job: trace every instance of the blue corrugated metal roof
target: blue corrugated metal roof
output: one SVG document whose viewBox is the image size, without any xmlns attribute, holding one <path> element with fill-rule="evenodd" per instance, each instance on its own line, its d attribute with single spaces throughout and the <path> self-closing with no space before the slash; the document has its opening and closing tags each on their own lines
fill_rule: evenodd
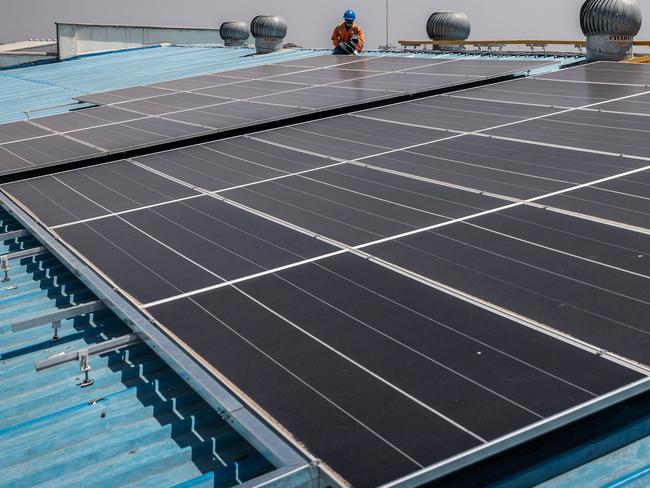
<svg viewBox="0 0 650 488">
<path fill-rule="evenodd" d="M 608 488 L 639 487 L 645 487 L 650 486 L 650 437 L 645 437 L 611 453 L 579 467 L 539 485 L 538 488 L 572 488 L 578 486 L 588 486 Z"/>
<path fill-rule="evenodd" d="M 261 56 L 254 56 L 255 49 L 240 48 L 189 47 L 170 46 L 166 47 L 155 47 L 88 56 L 61 62 L 0 71 L 0 123 L 26 119 L 25 111 L 30 111 L 32 117 L 49 115 L 87 106 L 72 100 L 75 96 L 217 72 L 323 54 L 324 50 L 291 49 Z M 387 54 L 393 56 L 424 57 L 482 57 L 461 55 L 402 52 Z M 520 56 L 500 57 L 500 59 L 540 59 L 524 54 Z M 575 62 L 578 58 L 547 58 L 551 60 L 558 59 L 567 62 Z M 368 55 L 388 55 L 384 52 L 369 52 Z"/>
<path fill-rule="evenodd" d="M 59 341 L 51 342 L 52 327 L 48 324 L 19 332 L 11 332 L 10 323 L 97 299 L 84 285 L 29 234 L 2 240 L 1 234 L 22 229 L 20 224 L 0 208 L 0 255 L 38 248 L 35 254 L 10 261 L 10 281 L 0 283 L 0 463 L 0 486 L 17 487 L 74 485 L 143 486 L 230 486 L 271 471 L 274 467 L 235 431 L 147 346 L 142 343 L 91 358 L 93 385 L 85 388 L 78 386 L 82 376 L 76 361 L 37 373 L 34 367 L 35 362 L 60 352 L 76 351 L 131 332 L 127 326 L 107 309 L 63 321 Z"/>
</svg>

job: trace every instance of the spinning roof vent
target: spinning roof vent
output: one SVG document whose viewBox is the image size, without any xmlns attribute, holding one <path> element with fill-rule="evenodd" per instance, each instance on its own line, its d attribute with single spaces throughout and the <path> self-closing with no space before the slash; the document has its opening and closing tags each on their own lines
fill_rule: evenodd
<svg viewBox="0 0 650 488">
<path fill-rule="evenodd" d="M 431 40 L 465 40 L 469 37 L 471 29 L 469 18 L 465 13 L 459 12 L 448 12 L 435 12 L 428 19 L 426 27 L 427 34 Z"/>
<path fill-rule="evenodd" d="M 642 14 L 637 0 L 586 0 L 581 8 L 580 17 L 581 28 L 587 39 L 587 59 L 592 60 L 609 60 L 618 61 L 632 56 L 633 37 L 638 34 L 642 23 Z"/>
<path fill-rule="evenodd" d="M 283 40 L 287 32 L 287 22 L 283 17 L 275 16 L 257 15 L 251 22 L 251 32 L 255 39 L 255 44 L 258 54 L 264 54 L 277 51 L 282 49 Z"/>
<path fill-rule="evenodd" d="M 250 37 L 250 30 L 247 24 L 241 21 L 234 22 L 224 22 L 220 28 L 220 34 L 224 41 L 226 47 L 239 47 L 246 46 L 248 38 Z"/>
</svg>

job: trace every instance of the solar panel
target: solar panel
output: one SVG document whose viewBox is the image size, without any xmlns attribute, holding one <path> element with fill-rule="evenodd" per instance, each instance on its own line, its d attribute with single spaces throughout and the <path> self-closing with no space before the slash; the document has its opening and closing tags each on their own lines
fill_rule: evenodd
<svg viewBox="0 0 650 488">
<path fill-rule="evenodd" d="M 346 480 L 356 486 L 376 486 L 492 440 L 641 377 L 636 373 L 447 295 L 355 256 L 343 255 L 179 301 L 151 307 L 147 310 L 249 395 Z M 505 369 L 521 380 L 515 385 L 500 372 Z"/>
<path fill-rule="evenodd" d="M 225 198 L 299 226 L 315 233 L 349 245 L 356 245 L 448 220 L 453 216 L 464 216 L 489 208 L 494 208 L 507 203 L 494 198 L 478 196 L 474 193 L 453 191 L 447 188 L 432 187 L 428 183 L 387 175 L 376 176 L 374 171 L 365 169 L 356 172 L 356 176 L 341 173 L 336 167 L 329 170 L 316 171 L 306 175 L 263 183 L 249 187 L 223 192 Z M 386 188 L 372 181 L 376 178 L 391 186 Z M 411 198 L 411 192 L 430 198 Z M 369 178 L 371 181 L 359 181 L 354 178 Z"/>
<path fill-rule="evenodd" d="M 250 213 L 206 196 L 138 211 L 58 228 L 57 232 L 73 247 L 87 257 L 108 274 L 115 283 L 140 302 L 144 303 L 191 291 L 328 253 L 336 249 L 305 234 L 276 225 Z"/>
<path fill-rule="evenodd" d="M 152 117 L 139 119 L 119 124 L 106 125 L 95 128 L 76 131 L 73 136 L 79 140 L 111 152 L 123 151 L 181 139 L 207 133 L 208 129 L 181 123 L 175 121 Z M 58 161 L 65 161 L 63 157 Z"/>
<path fill-rule="evenodd" d="M 210 191 L 220 190 L 227 188 L 276 177 L 283 175 L 285 171 L 277 170 L 263 163 L 258 164 L 252 160 L 247 160 L 239 156 L 237 149 L 230 151 L 226 148 L 225 153 L 220 145 L 210 147 L 196 146 L 176 151 L 160 153 L 135 159 L 151 168 Z M 322 165 L 330 164 L 328 160 L 322 159 Z M 258 155 L 257 159 L 262 160 Z"/>
<path fill-rule="evenodd" d="M 377 168 L 391 170 L 514 198 L 531 198 L 626 171 L 644 166 L 644 162 L 612 156 L 574 151 L 566 149 L 532 145 L 522 142 L 502 140 L 473 135 L 455 138 L 384 155 L 364 158 L 363 162 Z"/>
<path fill-rule="evenodd" d="M 527 105 L 539 104 L 548 106 L 565 107 L 579 107 L 590 104 L 602 102 L 644 92 L 646 87 L 606 84 L 569 83 L 558 81 L 543 80 L 531 77 L 465 90 L 454 94 L 454 96 L 480 100 L 489 100 L 499 102 L 509 102 Z"/>
<path fill-rule="evenodd" d="M 402 93 L 466 82 L 469 77 L 482 78 L 493 75 L 495 66 L 500 69 L 497 74 L 505 75 L 525 72 L 533 68 L 557 64 L 552 61 L 527 61 L 512 63 L 508 61 L 494 61 L 483 64 L 461 59 L 449 59 L 393 57 L 345 57 L 326 55 L 306 58 L 287 62 L 234 70 L 214 75 L 216 86 L 247 79 L 252 80 L 262 79 L 288 82 L 326 85 L 359 78 L 361 82 L 370 81 L 379 76 L 382 84 L 390 84 L 396 87 L 395 91 Z M 138 100 L 172 93 L 173 86 L 179 86 L 186 90 L 187 84 L 196 81 L 205 89 L 210 80 L 205 76 L 147 86 L 138 87 L 76 97 L 78 100 L 101 104 L 114 103 L 118 104 L 131 100 Z M 419 74 L 408 76 L 412 70 L 436 66 L 436 74 L 427 76 Z M 461 76 L 449 71 L 456 62 L 464 68 Z M 482 67 L 487 70 L 484 74 Z"/>
<path fill-rule="evenodd" d="M 549 80 L 560 80 L 566 82 L 579 82 L 616 84 L 620 85 L 650 87 L 650 70 L 644 67 L 631 69 L 619 68 L 615 62 L 602 62 L 595 65 L 589 65 L 585 66 L 580 69 L 567 70 L 549 75 L 540 76 L 540 79 Z M 626 75 L 624 81 L 621 76 L 622 72 Z"/>
<path fill-rule="evenodd" d="M 248 80 L 247 76 L 238 77 L 222 75 L 204 75 L 188 78 L 180 79 L 157 83 L 150 85 L 152 87 L 178 91 L 196 91 L 210 87 L 223 86 Z"/>
<path fill-rule="evenodd" d="M 526 70 L 530 68 L 526 61 L 510 61 L 506 60 L 491 62 L 488 60 L 477 60 L 467 59 L 452 63 L 440 63 L 429 66 L 416 68 L 410 71 L 411 73 L 428 74 L 448 74 L 472 76 L 493 76 L 510 72 L 514 69 L 521 69 Z"/>
<path fill-rule="evenodd" d="M 124 122 L 142 117 L 140 115 L 108 106 L 99 106 L 58 115 L 40 118 L 31 123 L 52 131 L 61 132 L 70 132 L 99 126 L 112 124 L 118 122 Z M 46 130 L 41 135 L 49 134 Z"/>
<path fill-rule="evenodd" d="M 172 93 L 172 94 L 146 98 L 147 99 L 126 102 L 119 105 L 119 109 L 135 112 L 140 114 L 154 116 L 161 115 L 182 110 L 190 110 L 194 108 L 207 107 L 230 101 L 230 99 L 224 97 L 208 96 L 192 93 Z"/>
<path fill-rule="evenodd" d="M 377 120 L 366 111 L 104 165 L 93 175 L 87 169 L 6 185 L 2 187 L 144 309 L 193 356 L 227 379 L 258 413 L 269 416 L 314 455 L 353 485 L 379 485 L 451 458 L 505 447 L 502 436 L 521 443 L 539 429 L 562 425 L 571 407 L 583 412 L 604 405 L 602 396 L 629 390 L 648 375 L 649 264 L 650 219 L 647 198 L 649 148 L 645 143 L 646 122 L 639 116 L 589 110 L 557 111 L 508 99 L 470 102 L 467 98 L 435 97 L 396 105 Z M 618 73 L 624 96 L 644 96 L 627 82 L 628 66 Z M 416 125 L 399 118 L 416 106 L 429 110 Z M 626 140 L 634 157 L 598 149 L 597 144 L 619 146 Z M 532 86 L 572 86 L 583 82 L 537 80 Z M 592 82 L 594 100 L 617 102 Z M 52 196 L 62 209 L 56 211 L 44 195 Z M 578 132 L 594 137 L 569 139 Z M 557 90 L 539 96 L 562 96 Z"/>
<path fill-rule="evenodd" d="M 265 103 L 299 107 L 314 110 L 347 106 L 354 103 L 359 103 L 384 98 L 388 98 L 389 94 L 381 91 L 369 90 L 356 88 L 350 89 L 337 88 L 333 86 L 324 86 L 322 87 L 311 87 L 290 92 L 291 93 L 280 93 L 265 95 L 256 99 L 257 101 Z"/>
<path fill-rule="evenodd" d="M 650 115 L 650 95 L 640 95 L 631 99 L 622 100 L 615 102 L 606 103 L 600 106 L 598 110 L 617 112 L 640 114 L 646 115 Z"/>
<path fill-rule="evenodd" d="M 2 149 L 19 158 L 23 161 L 23 167 L 27 168 L 37 166 L 45 166 L 56 164 L 61 161 L 72 161 L 81 160 L 96 156 L 100 156 L 106 152 L 101 149 L 90 144 L 84 144 L 85 141 L 78 142 L 72 138 L 59 135 L 52 135 L 48 136 L 23 140 L 2 145 Z"/>
<path fill-rule="evenodd" d="M 650 140 L 647 136 L 650 131 L 650 120 L 644 116 L 637 116 L 630 114 L 618 114 L 588 111 L 573 111 L 564 114 L 489 131 L 492 135 L 524 140 L 586 149 L 607 152 L 611 154 L 628 154 L 642 157 L 648 155 L 650 150 Z"/>
<path fill-rule="evenodd" d="M 47 226 L 54 226 L 107 214 L 201 194 L 188 187 L 172 181 L 127 161 L 119 161 L 113 163 L 94 166 L 77 171 L 70 171 L 51 176 L 40 177 L 6 185 L 7 189 L 24 205 L 38 210 L 41 219 Z"/>
<path fill-rule="evenodd" d="M 403 72 L 397 72 L 395 73 L 384 73 L 374 76 L 341 82 L 337 82 L 334 86 L 348 88 L 358 88 L 372 90 L 383 90 L 401 93 L 411 94 L 435 88 L 441 88 L 458 85 L 478 80 L 480 77 L 472 77 L 456 75 L 425 75 Z"/>
<path fill-rule="evenodd" d="M 250 184 L 263 180 L 271 180 L 291 174 L 307 172 L 338 163 L 330 159 L 299 152 L 241 137 L 229 139 L 186 148 L 156 153 L 125 161 L 118 161 L 53 175 L 34 178 L 8 184 L 4 186 L 21 203 L 37 212 L 46 225 L 55 227 L 111 214 L 194 197 L 202 194 L 195 187 L 210 191 L 217 191 Z"/>
<path fill-rule="evenodd" d="M 320 69 L 318 70 L 293 73 L 278 76 L 272 79 L 282 82 L 293 82 L 310 84 L 315 85 L 334 83 L 356 79 L 365 78 L 369 76 L 377 76 L 374 72 L 369 74 L 367 71 L 348 69 Z"/>
<path fill-rule="evenodd" d="M 103 105 L 122 102 L 149 97 L 154 97 L 173 93 L 173 91 L 168 89 L 150 86 L 137 86 L 134 87 L 100 93 L 84 95 L 76 98 L 81 101 Z"/>
<path fill-rule="evenodd" d="M 35 121 L 0 126 L 0 145 L 20 141 L 29 147 L 19 146 L 15 154 L 26 161 L 23 168 L 69 162 L 92 154 L 71 147 L 70 138 L 74 138 L 98 148 L 98 155 L 176 141 L 215 132 L 251 126 L 316 111 L 347 107 L 400 95 L 465 83 L 478 77 L 491 76 L 495 62 L 484 65 L 486 72 L 482 76 L 480 63 L 469 64 L 463 59 L 463 67 L 479 74 L 474 77 L 460 76 L 448 73 L 444 76 L 411 74 L 408 70 L 436 65 L 441 72 L 459 60 L 427 58 L 404 58 L 360 57 L 341 59 L 327 54 L 285 64 L 267 65 L 137 87 L 80 96 L 77 100 L 98 104 L 100 107 L 40 118 Z M 67 146 L 67 151 L 57 147 L 45 157 L 33 152 L 31 146 L 48 146 L 58 140 L 37 141 L 53 133 L 69 135 L 68 141 L 57 142 L 55 146 Z M 528 61 L 518 64 L 504 62 L 501 66 L 506 74 L 521 73 L 533 67 L 556 64 L 548 61 Z M 21 168 L 15 156 L 8 156 L 8 163 L 0 162 L 0 168 L 15 172 Z"/>
<path fill-rule="evenodd" d="M 395 125 L 381 120 L 363 119 L 347 115 L 343 115 L 325 119 L 254 134 L 255 139 L 315 153 L 319 153 L 346 160 L 355 159 L 381 153 L 408 145 L 415 145 L 437 140 L 449 136 L 446 132 L 417 127 Z"/>
<path fill-rule="evenodd" d="M 399 122 L 416 126 L 463 131 L 473 131 L 497 126 L 503 124 L 549 114 L 560 110 L 542 107 L 463 99 L 450 96 L 441 96 L 422 100 L 364 111 L 358 114 L 361 117 L 366 117 L 393 122 Z"/>
<path fill-rule="evenodd" d="M 544 199 L 540 203 L 551 207 L 628 225 L 647 231 L 650 227 L 650 209 L 647 186 L 650 182 L 650 172 L 646 171 L 608 181 Z"/>
<path fill-rule="evenodd" d="M 306 68 L 318 68 L 332 66 L 346 66 L 359 61 L 366 61 L 369 63 L 374 60 L 374 58 L 368 57 L 353 57 L 342 55 L 322 55 L 306 57 L 273 64 L 272 66 L 288 66 L 293 68 L 298 67 L 305 69 Z"/>
<path fill-rule="evenodd" d="M 11 173 L 23 170 L 30 165 L 27 161 L 16 154 L 0 146 L 0 173 Z"/>
<path fill-rule="evenodd" d="M 592 224 L 557 214 L 545 231 L 558 236 L 548 247 L 538 244 L 539 238 L 532 235 L 540 232 L 522 232 L 521 225 L 516 238 L 507 233 L 492 230 L 491 221 L 501 219 L 497 214 L 473 219 L 471 223 L 460 223 L 379 245 L 368 252 L 464 292 L 532 319 L 602 348 L 646 364 L 650 362 L 647 350 L 648 325 L 646 318 L 650 312 L 650 297 L 647 281 L 650 275 L 642 275 L 637 267 L 633 270 L 615 268 L 590 251 L 592 246 L 579 230 Z M 635 260 L 646 259 L 649 239 L 646 234 L 627 235 L 639 252 Z M 608 242 L 608 235 L 624 235 L 624 230 L 600 226 L 597 231 L 600 241 Z M 564 238 L 583 239 L 576 256 L 565 251 Z M 563 227 L 562 232 L 554 232 L 552 226 Z M 546 211 L 529 209 L 530 213 Z"/>
<path fill-rule="evenodd" d="M 296 83 L 289 83 L 272 80 L 249 80 L 236 83 L 198 90 L 196 93 L 238 99 L 246 99 L 252 97 L 262 96 L 285 91 L 296 90 L 310 87 L 306 84 Z"/>
<path fill-rule="evenodd" d="M 51 134 L 47 131 L 27 122 L 14 122 L 0 125 L 0 144 L 47 135 Z"/>
</svg>

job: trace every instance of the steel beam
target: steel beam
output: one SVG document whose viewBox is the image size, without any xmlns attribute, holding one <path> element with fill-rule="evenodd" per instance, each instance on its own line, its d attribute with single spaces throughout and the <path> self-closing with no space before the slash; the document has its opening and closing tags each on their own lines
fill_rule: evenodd
<svg viewBox="0 0 650 488">
<path fill-rule="evenodd" d="M 17 230 L 4 233 L 0 234 L 0 242 L 3 241 L 10 240 L 22 237 L 26 237 L 30 235 L 28 231 L 24 229 L 19 229 L 21 230 Z"/>
<path fill-rule="evenodd" d="M 101 301 L 97 300 L 91 302 L 78 305 L 53 312 L 12 323 L 11 328 L 13 332 L 16 332 L 29 329 L 43 325 L 72 318 L 77 316 L 107 309 L 106 307 Z"/>
<path fill-rule="evenodd" d="M 100 354 L 143 342 L 136 333 L 126 335 L 112 339 L 99 344 L 92 345 L 85 349 L 76 351 L 59 353 L 35 363 L 35 368 L 37 372 L 67 363 L 67 362 L 78 361 L 83 353 L 89 356 Z"/>
<path fill-rule="evenodd" d="M 48 251 L 47 247 L 41 246 L 36 247 L 11 253 L 5 254 L 3 256 L 7 257 L 8 260 L 12 260 L 27 257 L 44 253 Z"/>
</svg>

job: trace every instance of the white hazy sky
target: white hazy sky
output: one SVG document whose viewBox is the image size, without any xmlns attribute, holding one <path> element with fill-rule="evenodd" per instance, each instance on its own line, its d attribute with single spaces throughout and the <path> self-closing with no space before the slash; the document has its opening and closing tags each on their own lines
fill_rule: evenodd
<svg viewBox="0 0 650 488">
<path fill-rule="evenodd" d="M 386 0 L 186 0 L 176 1 L 166 0 L 0 0 L 0 43 L 31 38 L 50 38 L 55 36 L 54 22 L 59 21 L 200 27 L 217 27 L 225 20 L 249 20 L 256 14 L 282 15 L 288 20 L 289 28 L 286 40 L 306 47 L 328 47 L 332 29 L 347 8 L 355 9 L 360 23 L 366 32 L 367 46 L 373 48 L 385 43 Z M 425 26 L 427 18 L 433 11 L 446 10 L 464 11 L 471 19 L 473 39 L 503 38 L 572 39 L 581 38 L 578 15 L 582 0 L 389 0 L 390 42 L 394 44 L 400 39 L 426 38 Z M 650 39 L 650 0 L 640 0 L 644 14 L 648 19 L 637 38 Z"/>
</svg>

